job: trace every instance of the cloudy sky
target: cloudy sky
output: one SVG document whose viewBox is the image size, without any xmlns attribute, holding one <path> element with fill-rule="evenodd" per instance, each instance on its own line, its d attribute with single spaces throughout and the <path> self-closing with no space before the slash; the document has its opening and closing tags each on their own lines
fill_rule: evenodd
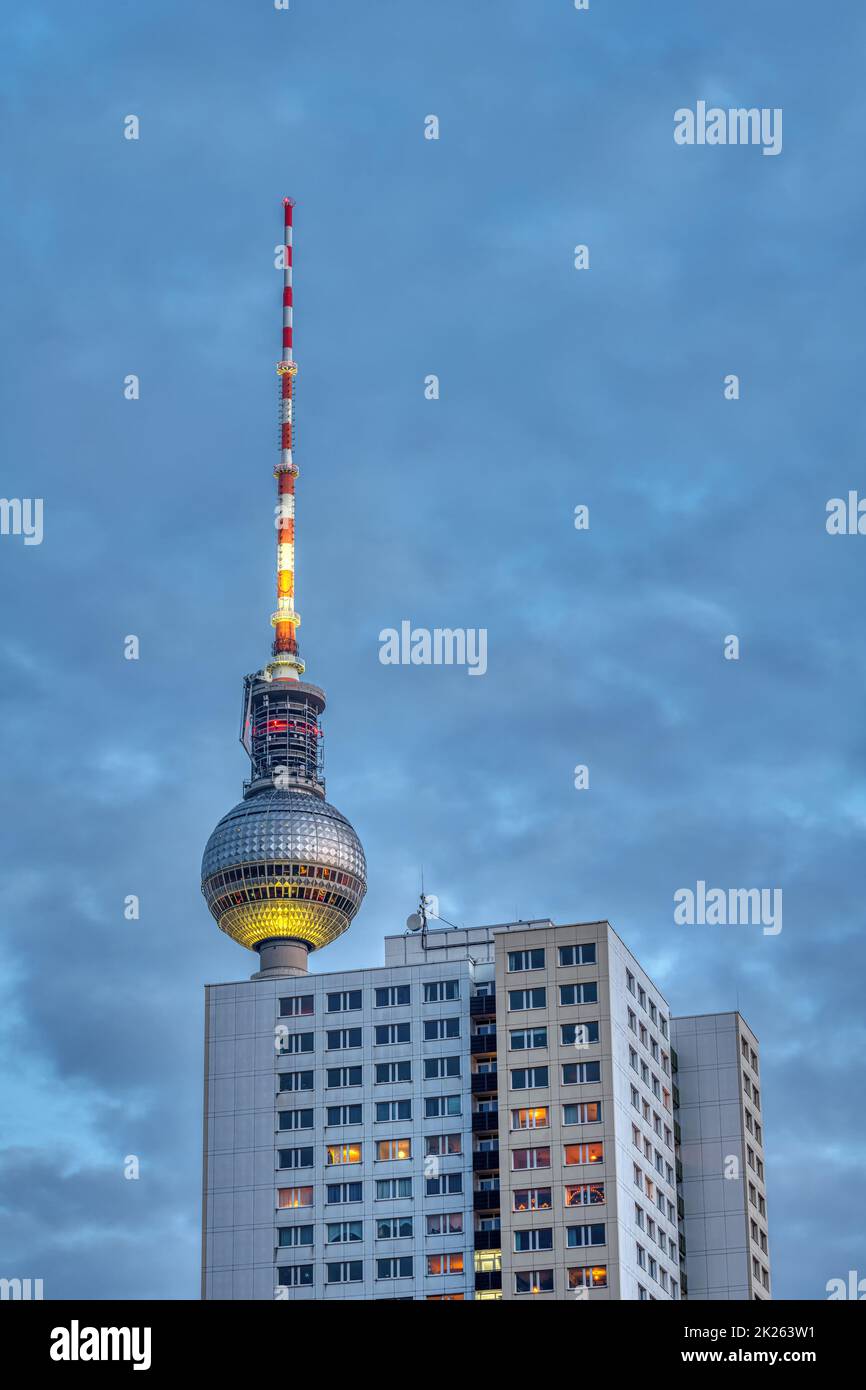
<svg viewBox="0 0 866 1390">
<path fill-rule="evenodd" d="M 359 919 L 316 969 L 374 964 L 417 900 L 420 872 L 452 922 L 610 919 L 680 1013 L 740 1009 L 762 1042 L 770 1227 L 776 1297 L 823 1298 L 825 1281 L 864 1267 L 862 1068 L 864 772 L 864 538 L 827 536 L 826 501 L 864 487 L 863 9 L 855 4 L 597 0 L 582 14 L 567 0 L 293 0 L 287 14 L 266 0 L 64 4 L 7 7 L 2 24 L 4 122 L 15 138 L 4 176 L 3 496 L 44 498 L 44 543 L 0 536 L 3 795 L 0 963 L 4 1135 L 0 1182 L 3 1275 L 44 1277 L 46 1297 L 198 1297 L 203 983 L 246 977 L 253 960 L 217 931 L 198 892 L 200 852 L 215 822 L 238 798 L 246 764 L 236 741 L 242 674 L 263 664 L 270 636 L 280 274 L 272 267 L 284 193 L 295 196 L 299 502 L 298 599 L 308 676 L 326 689 L 328 797 L 354 822 L 368 852 L 370 888 Z M 377 634 L 400 623 L 488 629 L 489 672 L 380 665 Z M 697 103 L 783 108 L 783 152 L 674 144 L 674 110 Z M 784 928 L 675 926 L 673 893 L 694 883 L 783 890 Z M 590 270 L 574 270 L 574 245 L 590 246 Z M 590 767 L 590 790 L 573 789 L 575 764 Z M 140 921 L 124 920 L 126 895 L 140 895 Z M 141 399 L 124 400 L 126 374 L 140 376 Z M 140 661 L 123 660 L 126 635 L 140 638 Z M 122 1177 L 127 1154 L 139 1155 L 140 1181 Z M 727 374 L 740 376 L 740 400 L 724 400 Z M 140 117 L 140 140 L 122 138 L 127 115 Z M 589 531 L 573 528 L 576 505 L 590 507 Z M 424 377 L 436 373 L 441 399 L 425 400 Z M 722 656 L 728 634 L 740 637 L 739 661 Z M 423 138 L 429 114 L 440 118 L 439 141 Z"/>
</svg>

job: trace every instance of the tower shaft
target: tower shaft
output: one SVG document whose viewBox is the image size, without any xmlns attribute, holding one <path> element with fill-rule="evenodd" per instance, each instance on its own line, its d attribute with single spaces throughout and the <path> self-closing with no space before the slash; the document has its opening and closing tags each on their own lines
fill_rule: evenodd
<svg viewBox="0 0 866 1390">
<path fill-rule="evenodd" d="M 284 198 L 283 295 L 282 355 L 277 367 L 279 382 L 280 461 L 274 471 L 277 482 L 276 526 L 277 530 L 277 556 L 276 609 L 271 619 L 275 632 L 272 649 L 273 659 L 268 668 L 273 679 L 299 680 L 305 666 L 300 657 L 296 635 L 301 618 L 295 607 L 295 481 L 298 475 L 293 452 L 295 382 L 298 369 L 293 357 L 293 222 L 293 200 Z"/>
</svg>

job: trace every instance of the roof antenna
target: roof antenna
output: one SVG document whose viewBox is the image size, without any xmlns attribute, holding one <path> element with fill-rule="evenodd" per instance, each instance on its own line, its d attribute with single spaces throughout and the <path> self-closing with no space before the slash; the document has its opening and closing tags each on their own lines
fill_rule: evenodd
<svg viewBox="0 0 866 1390">
<path fill-rule="evenodd" d="M 406 925 L 410 933 L 421 933 L 422 949 L 426 950 L 427 922 L 427 901 L 424 891 L 423 867 L 421 873 L 421 887 L 418 911 L 412 914 L 407 918 Z"/>
</svg>

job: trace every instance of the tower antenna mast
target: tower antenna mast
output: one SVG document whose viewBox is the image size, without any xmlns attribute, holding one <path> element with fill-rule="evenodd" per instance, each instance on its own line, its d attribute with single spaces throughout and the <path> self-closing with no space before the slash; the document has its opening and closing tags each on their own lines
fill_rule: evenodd
<svg viewBox="0 0 866 1390">
<path fill-rule="evenodd" d="M 295 380 L 299 371 L 293 355 L 293 198 L 283 198 L 284 214 L 282 336 L 282 354 L 276 368 L 280 384 L 279 407 L 280 442 L 280 460 L 274 471 L 277 482 L 277 578 L 276 587 L 277 607 L 270 620 L 275 630 L 272 649 L 272 660 L 266 669 L 272 679 L 300 679 L 305 667 L 299 653 L 297 638 L 300 616 L 295 607 L 295 481 L 299 473 L 293 453 Z"/>
</svg>

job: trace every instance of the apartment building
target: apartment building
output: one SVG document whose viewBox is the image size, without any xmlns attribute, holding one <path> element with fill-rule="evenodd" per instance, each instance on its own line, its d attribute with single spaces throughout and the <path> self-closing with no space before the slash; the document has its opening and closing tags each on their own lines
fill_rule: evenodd
<svg viewBox="0 0 866 1390">
<path fill-rule="evenodd" d="M 668 1002 L 607 921 L 561 926 L 542 920 L 463 929 L 437 929 L 386 938 L 384 967 L 314 975 L 292 972 L 206 988 L 203 1297 L 216 1299 L 627 1300 L 770 1297 L 757 1040 L 737 1014 L 673 1019 Z M 729 1100 L 731 1039 L 742 1061 L 740 1096 Z M 742 1156 L 739 1187 L 723 1164 L 728 1150 Z M 711 1139 L 716 1105 L 721 1148 Z"/>
</svg>

